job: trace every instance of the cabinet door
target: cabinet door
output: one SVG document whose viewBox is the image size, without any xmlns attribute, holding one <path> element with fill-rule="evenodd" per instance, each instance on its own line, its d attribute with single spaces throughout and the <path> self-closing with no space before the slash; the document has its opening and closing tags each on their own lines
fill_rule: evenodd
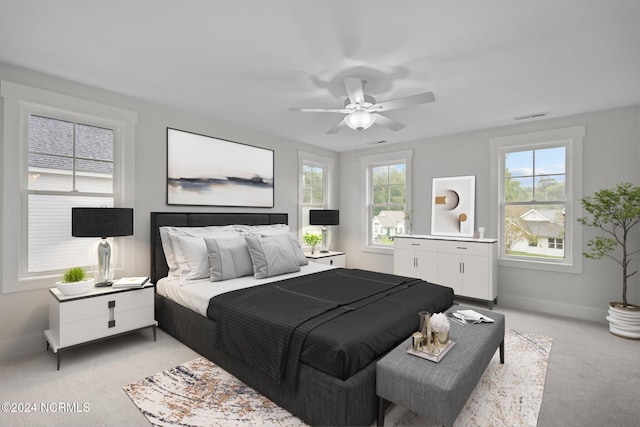
<svg viewBox="0 0 640 427">
<path fill-rule="evenodd" d="M 479 256 L 465 255 L 463 258 L 463 272 L 462 295 L 475 298 L 486 300 L 492 299 L 490 295 L 489 276 L 490 278 L 489 265 L 489 260 L 487 257 Z"/>
<path fill-rule="evenodd" d="M 456 295 L 463 295 L 462 282 L 462 258 L 459 254 L 445 253 L 438 253 L 438 281 L 435 283 L 445 286 L 451 287 Z"/>
<path fill-rule="evenodd" d="M 411 250 L 395 248 L 394 253 L 394 274 L 402 276 L 420 278 L 418 269 L 416 267 L 415 251 Z"/>
<path fill-rule="evenodd" d="M 426 281 L 437 284 L 438 282 L 438 260 L 437 253 L 433 252 L 419 251 L 415 251 L 414 255 L 418 277 Z"/>
</svg>

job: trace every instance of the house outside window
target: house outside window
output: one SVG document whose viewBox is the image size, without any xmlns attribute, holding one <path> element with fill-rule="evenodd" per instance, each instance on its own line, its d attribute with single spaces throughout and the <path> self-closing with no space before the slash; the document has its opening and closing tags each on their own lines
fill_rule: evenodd
<svg viewBox="0 0 640 427">
<path fill-rule="evenodd" d="M 492 175 L 498 182 L 497 198 L 498 238 L 500 243 L 499 260 L 501 264 L 563 271 L 581 271 L 581 234 L 576 219 L 582 192 L 582 140 L 584 136 L 584 126 L 568 128 L 491 139 L 492 157 L 494 161 Z"/>
<path fill-rule="evenodd" d="M 2 198 L 4 206 L 14 206 L 16 209 L 5 209 L 2 224 L 3 246 L 2 293 L 10 293 L 51 287 L 66 268 L 77 266 L 83 267 L 91 274 L 92 260 L 90 250 L 98 239 L 71 237 L 71 207 L 133 206 L 135 193 L 135 127 L 138 114 L 123 109 L 2 80 L 0 86 L 3 102 L 5 155 L 2 160 L 4 169 Z M 119 274 L 131 274 L 135 259 L 132 239 L 117 238 L 120 258 Z"/>
<path fill-rule="evenodd" d="M 360 160 L 363 167 L 366 195 L 365 205 L 366 217 L 364 234 L 366 237 L 365 250 L 385 252 L 393 249 L 394 237 L 405 232 L 406 226 L 406 212 L 410 211 L 408 204 L 410 200 L 411 150 L 397 153 L 392 153 L 366 157 Z"/>
</svg>

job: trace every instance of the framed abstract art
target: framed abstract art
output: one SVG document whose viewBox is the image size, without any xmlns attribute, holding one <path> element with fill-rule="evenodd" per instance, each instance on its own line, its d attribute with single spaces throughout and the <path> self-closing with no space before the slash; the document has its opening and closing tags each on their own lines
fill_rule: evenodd
<svg viewBox="0 0 640 427">
<path fill-rule="evenodd" d="M 167 205 L 178 205 L 228 206 L 239 207 L 261 207 L 270 208 L 274 206 L 274 151 L 272 150 L 175 129 L 167 128 Z"/>
</svg>

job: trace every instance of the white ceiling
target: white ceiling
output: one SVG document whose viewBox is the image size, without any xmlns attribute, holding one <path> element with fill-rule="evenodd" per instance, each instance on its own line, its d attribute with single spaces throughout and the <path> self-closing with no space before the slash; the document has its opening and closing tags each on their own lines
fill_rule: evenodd
<svg viewBox="0 0 640 427">
<path fill-rule="evenodd" d="M 339 151 L 349 151 L 379 140 L 394 143 L 511 124 L 515 117 L 543 111 L 554 117 L 640 104 L 640 0 L 458 0 L 454 1 L 312 0 L 107 0 L 0 0 L 0 61 L 210 117 L 258 131 Z M 343 118 L 343 114 L 290 112 L 289 107 L 342 107 L 346 94 L 341 79 L 349 75 L 368 80 L 365 92 L 381 101 L 429 91 L 435 92 L 436 102 L 384 113 L 407 126 L 397 133 L 378 126 L 359 132 L 347 128 L 332 136 L 325 133 Z"/>
</svg>

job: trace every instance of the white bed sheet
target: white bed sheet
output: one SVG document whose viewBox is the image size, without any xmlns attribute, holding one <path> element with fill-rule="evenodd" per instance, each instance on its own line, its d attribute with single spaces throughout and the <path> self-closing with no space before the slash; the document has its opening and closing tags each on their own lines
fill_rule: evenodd
<svg viewBox="0 0 640 427">
<path fill-rule="evenodd" d="M 162 278 L 156 284 L 156 292 L 161 295 L 174 301 L 206 317 L 209 301 L 213 297 L 227 292 L 259 285 L 299 276 L 310 274 L 321 271 L 337 268 L 333 266 L 313 262 L 309 262 L 309 264 L 301 267 L 299 272 L 292 273 L 261 279 L 255 279 L 252 275 L 224 281 L 212 282 L 207 279 L 195 280 L 181 286 L 178 279 Z"/>
</svg>

